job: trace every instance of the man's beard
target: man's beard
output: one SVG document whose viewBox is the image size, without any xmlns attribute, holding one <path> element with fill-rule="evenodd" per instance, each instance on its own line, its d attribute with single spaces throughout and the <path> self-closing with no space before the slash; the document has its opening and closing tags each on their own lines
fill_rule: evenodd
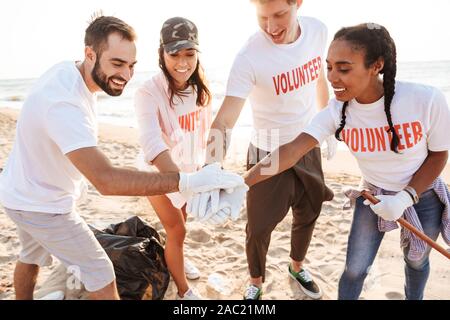
<svg viewBox="0 0 450 320">
<path fill-rule="evenodd" d="M 111 96 L 119 96 L 123 93 L 123 89 L 114 89 L 110 87 L 108 83 L 109 83 L 110 78 L 107 77 L 107 76 L 101 69 L 99 62 L 100 59 L 97 59 L 96 61 L 93 69 L 91 75 L 95 83 L 107 94 Z M 115 77 L 121 81 L 125 81 L 124 79 L 117 77 Z"/>
</svg>

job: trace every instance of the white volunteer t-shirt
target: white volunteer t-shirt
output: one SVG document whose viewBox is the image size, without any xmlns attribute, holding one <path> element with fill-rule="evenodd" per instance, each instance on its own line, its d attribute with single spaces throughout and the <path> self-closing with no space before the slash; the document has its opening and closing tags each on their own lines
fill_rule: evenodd
<svg viewBox="0 0 450 320">
<path fill-rule="evenodd" d="M 84 182 L 82 175 L 65 155 L 70 152 L 80 148 L 96 146 L 98 130 L 96 112 L 96 95 L 90 92 L 74 62 L 63 62 L 54 66 L 38 79 L 24 103 L 18 121 L 15 141 L 3 172 L 0 176 L 0 203 L 5 207 L 16 210 L 62 214 L 70 212 L 81 193 Z"/>
<path fill-rule="evenodd" d="M 394 126 L 399 136 L 398 155 L 390 150 L 390 137 L 387 132 L 388 126 L 386 115 L 384 109 L 384 97 L 374 103 L 361 105 L 352 99 L 346 110 L 346 125 L 341 133 L 341 137 L 357 160 L 364 179 L 374 185 L 392 191 L 399 191 L 408 185 L 414 174 L 424 162 L 429 151 L 444 151 L 450 149 L 450 138 L 448 131 L 450 124 L 450 109 L 443 94 L 435 88 L 429 86 L 397 81 L 394 97 L 391 106 L 391 113 Z M 334 134 L 340 123 L 343 103 L 332 99 L 328 107 L 315 116 L 311 123 L 304 131 L 312 136 L 321 143 L 329 136 Z"/>
<path fill-rule="evenodd" d="M 139 127 L 139 138 L 142 149 L 138 155 L 135 163 L 138 170 L 151 171 L 159 171 L 156 167 L 150 164 L 161 152 L 169 150 L 172 159 L 182 172 L 195 172 L 203 165 L 209 128 L 211 124 L 211 104 L 200 108 L 196 103 L 197 95 L 193 88 L 183 97 L 174 96 L 174 104 L 170 106 L 168 83 L 163 72 L 159 72 L 143 85 L 136 93 L 135 104 L 136 114 Z M 185 198 L 178 192 L 167 194 L 175 208 L 182 208 L 186 202 Z"/>
<path fill-rule="evenodd" d="M 177 103 L 175 106 L 175 110 L 178 120 L 181 129 L 184 133 L 182 141 L 171 150 L 171 154 L 173 159 L 177 164 L 182 172 L 194 172 L 200 169 L 205 161 L 205 156 L 208 131 L 211 124 L 211 111 L 210 106 L 202 107 L 196 105 L 197 94 L 191 94 L 187 97 L 183 97 L 182 101 L 175 99 Z"/>
<path fill-rule="evenodd" d="M 136 115 L 139 128 L 139 138 L 142 150 L 137 159 L 136 167 L 147 170 L 159 171 L 146 163 L 151 163 L 160 153 L 166 150 L 170 150 L 172 159 L 178 166 L 182 172 L 195 172 L 204 164 L 208 133 L 211 123 L 211 105 L 203 106 L 196 106 L 197 94 L 191 86 L 182 98 L 176 95 L 173 99 L 173 105 L 170 105 L 168 88 L 168 84 L 164 74 L 159 72 L 143 85 L 137 92 L 135 102 Z"/>
<path fill-rule="evenodd" d="M 251 141 L 257 147 L 270 152 L 279 145 L 287 143 L 294 139 L 310 121 L 317 112 L 316 103 L 316 85 L 321 69 L 325 62 L 323 57 L 327 40 L 327 27 L 317 19 L 309 17 L 299 17 L 298 21 L 301 29 L 301 35 L 294 43 L 280 45 L 274 44 L 270 38 L 261 30 L 252 36 L 236 57 L 228 81 L 226 95 L 245 99 L 249 97 L 252 109 L 254 130 Z"/>
</svg>

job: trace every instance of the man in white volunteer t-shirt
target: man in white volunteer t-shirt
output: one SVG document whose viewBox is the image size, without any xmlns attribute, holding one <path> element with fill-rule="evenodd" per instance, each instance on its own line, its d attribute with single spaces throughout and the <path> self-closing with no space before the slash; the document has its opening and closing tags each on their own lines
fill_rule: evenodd
<svg viewBox="0 0 450 320">
<path fill-rule="evenodd" d="M 103 91 L 112 96 L 120 95 L 133 74 L 136 61 L 135 32 L 130 26 L 115 17 L 101 16 L 94 18 L 86 30 L 85 39 L 85 59 L 81 62 L 65 62 L 55 65 L 38 80 L 25 101 L 18 121 L 15 141 L 3 172 L 0 176 L 0 201 L 9 217 L 15 222 L 22 247 L 14 276 L 14 285 L 17 299 L 32 299 L 39 267 L 51 264 L 54 255 L 67 267 L 71 266 L 89 292 L 92 299 L 119 299 L 112 263 L 85 222 L 75 210 L 75 203 L 83 191 L 85 177 L 104 195 L 120 195 L 147 196 L 179 191 L 188 198 L 195 192 L 202 192 L 218 188 L 232 188 L 244 183 L 242 178 L 234 174 L 221 171 L 219 165 L 208 166 L 196 173 L 150 173 L 114 167 L 97 146 L 97 127 L 96 92 Z"/>
<path fill-rule="evenodd" d="M 255 4 L 260 30 L 250 37 L 236 57 L 228 79 L 226 96 L 212 126 L 209 141 L 207 163 L 222 160 L 228 143 L 226 132 L 234 126 L 247 98 L 249 98 L 252 110 L 254 128 L 248 153 L 247 164 L 248 169 L 280 145 L 287 143 L 294 139 L 310 121 L 319 108 L 324 108 L 327 104 L 329 95 L 323 68 L 325 62 L 323 57 L 327 41 L 327 27 L 317 19 L 308 17 L 297 17 L 297 12 L 302 3 L 302 0 L 251 0 Z M 292 261 L 286 271 L 298 284 L 301 290 L 310 297 L 316 299 L 321 297 L 322 293 L 303 264 L 317 217 L 320 213 L 322 202 L 332 199 L 333 193 L 324 183 L 319 146 L 293 168 L 251 187 L 247 194 L 246 252 L 250 275 L 250 283 L 244 294 L 244 299 L 255 300 L 261 297 L 265 273 L 266 257 L 269 245 L 271 233 L 292 207 L 293 216 L 290 257 Z"/>
</svg>

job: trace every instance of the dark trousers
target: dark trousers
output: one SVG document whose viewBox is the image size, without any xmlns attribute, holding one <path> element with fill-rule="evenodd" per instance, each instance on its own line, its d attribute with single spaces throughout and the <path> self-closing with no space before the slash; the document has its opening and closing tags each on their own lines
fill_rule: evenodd
<svg viewBox="0 0 450 320">
<path fill-rule="evenodd" d="M 262 277 L 265 281 L 265 270 L 266 258 L 272 232 L 279 222 L 283 220 L 291 207 L 293 216 L 291 234 L 291 247 L 290 256 L 293 260 L 300 261 L 304 260 L 310 243 L 314 227 L 321 210 L 322 203 L 333 199 L 333 192 L 325 185 L 321 162 L 320 148 L 314 148 L 301 159 L 294 167 L 268 179 L 252 186 L 247 194 L 246 254 L 251 278 Z M 247 171 L 269 153 L 250 145 L 247 157 Z"/>
</svg>

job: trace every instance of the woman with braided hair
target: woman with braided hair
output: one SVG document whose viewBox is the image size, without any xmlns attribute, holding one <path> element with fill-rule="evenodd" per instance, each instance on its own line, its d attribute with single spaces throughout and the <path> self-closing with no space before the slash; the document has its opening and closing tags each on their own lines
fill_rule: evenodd
<svg viewBox="0 0 450 320">
<path fill-rule="evenodd" d="M 444 96 L 438 89 L 425 85 L 396 81 L 396 49 L 394 41 L 384 27 L 373 24 L 362 24 L 356 26 L 344 28 L 337 32 L 329 48 L 327 59 L 328 79 L 334 89 L 335 99 L 330 100 L 328 107 L 317 114 L 308 127 L 293 141 L 280 147 L 245 174 L 246 183 L 251 186 L 291 167 L 310 150 L 331 135 L 345 142 L 357 160 L 362 174 L 360 189 L 345 193 L 354 203 L 354 214 L 348 242 L 345 270 L 339 279 L 338 299 L 358 299 L 365 279 L 374 260 L 385 233 L 398 227 L 395 221 L 402 216 L 408 221 L 435 241 L 440 233 L 450 246 L 450 221 L 448 213 L 450 194 L 444 181 L 439 177 L 447 162 L 450 140 L 446 131 L 450 124 L 450 111 Z M 401 229 L 401 242 L 405 263 L 405 299 L 422 299 L 430 270 L 429 259 L 430 247 L 407 230 Z M 361 198 L 361 189 L 369 189 L 380 201 L 376 206 Z M 271 169 L 278 163 L 277 172 L 265 170 L 266 163 L 271 163 Z"/>
</svg>

